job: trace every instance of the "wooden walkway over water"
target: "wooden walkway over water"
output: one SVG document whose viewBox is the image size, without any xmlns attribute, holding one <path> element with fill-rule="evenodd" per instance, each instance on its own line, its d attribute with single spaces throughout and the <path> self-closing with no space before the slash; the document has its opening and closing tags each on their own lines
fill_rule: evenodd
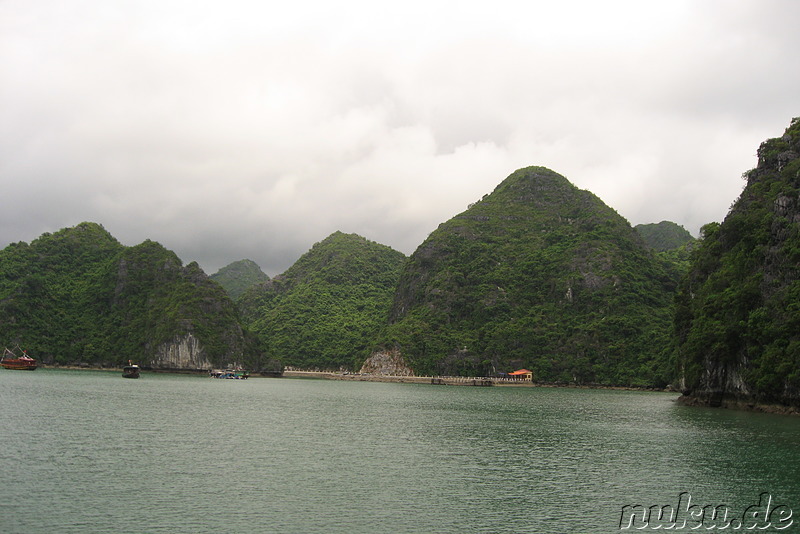
<svg viewBox="0 0 800 534">
<path fill-rule="evenodd" d="M 339 380 L 364 381 L 408 383 L 486 387 L 498 385 L 503 386 L 534 386 L 533 382 L 529 380 L 501 377 L 463 377 L 441 376 L 414 376 L 392 375 L 324 372 L 304 371 L 285 371 L 284 376 L 293 377 L 321 378 Z"/>
</svg>

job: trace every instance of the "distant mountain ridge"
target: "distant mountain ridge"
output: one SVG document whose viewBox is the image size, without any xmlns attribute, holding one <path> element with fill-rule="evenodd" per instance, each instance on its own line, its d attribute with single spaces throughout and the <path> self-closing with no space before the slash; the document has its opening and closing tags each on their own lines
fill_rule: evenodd
<svg viewBox="0 0 800 534">
<path fill-rule="evenodd" d="M 661 221 L 660 223 L 640 224 L 635 226 L 636 231 L 641 235 L 647 245 L 659 252 L 676 249 L 694 241 L 695 240 L 687 230 L 676 223 L 669 221 Z"/>
<path fill-rule="evenodd" d="M 238 299 L 247 289 L 256 284 L 269 280 L 269 278 L 254 261 L 247 259 L 243 259 L 229 264 L 210 276 L 210 278 L 218 283 L 223 287 L 233 300 Z"/>
</svg>

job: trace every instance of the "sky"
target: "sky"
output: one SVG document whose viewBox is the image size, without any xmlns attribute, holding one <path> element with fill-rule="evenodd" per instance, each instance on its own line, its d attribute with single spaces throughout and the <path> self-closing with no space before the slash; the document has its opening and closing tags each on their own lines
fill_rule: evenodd
<svg viewBox="0 0 800 534">
<path fill-rule="evenodd" d="M 671 219 L 696 236 L 702 224 L 722 220 L 745 184 L 741 174 L 757 165 L 756 151 L 763 140 L 781 136 L 793 117 L 800 116 L 800 2 L 789 0 L 693 0 L 425 1 L 119 0 L 0 0 L 0 248 L 87 221 L 99 223 L 125 246 L 151 239 L 176 252 L 185 264 L 195 260 L 209 274 L 240 258 L 253 259 L 270 277 L 282 273 L 315 244 L 336 231 L 355 233 L 410 255 L 436 227 L 488 193 L 516 169 L 532 165 L 546 166 L 595 194 L 634 225 Z"/>
</svg>

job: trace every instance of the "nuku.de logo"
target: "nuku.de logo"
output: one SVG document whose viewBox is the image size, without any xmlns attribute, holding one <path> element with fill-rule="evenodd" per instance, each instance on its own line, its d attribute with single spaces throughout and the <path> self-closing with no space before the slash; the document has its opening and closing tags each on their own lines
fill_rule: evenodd
<svg viewBox="0 0 800 534">
<path fill-rule="evenodd" d="M 699 504 L 692 504 L 692 496 L 687 492 L 683 492 L 678 495 L 677 505 L 654 505 L 647 507 L 638 504 L 623 506 L 620 517 L 619 530 L 626 530 L 727 530 L 764 531 L 771 530 L 782 531 L 793 525 L 793 511 L 787 504 L 775 504 L 772 495 L 765 492 L 760 494 L 758 503 L 747 507 L 740 515 L 724 504 L 699 506 Z"/>
</svg>

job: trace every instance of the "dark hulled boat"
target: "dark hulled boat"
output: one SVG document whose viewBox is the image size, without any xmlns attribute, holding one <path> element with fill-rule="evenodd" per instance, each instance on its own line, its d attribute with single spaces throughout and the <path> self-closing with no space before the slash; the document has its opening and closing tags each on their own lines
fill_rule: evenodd
<svg viewBox="0 0 800 534">
<path fill-rule="evenodd" d="M 129 360 L 129 364 L 123 368 L 123 378 L 139 378 L 140 374 L 140 370 L 139 366 L 135 364 L 131 364 Z"/>
</svg>

